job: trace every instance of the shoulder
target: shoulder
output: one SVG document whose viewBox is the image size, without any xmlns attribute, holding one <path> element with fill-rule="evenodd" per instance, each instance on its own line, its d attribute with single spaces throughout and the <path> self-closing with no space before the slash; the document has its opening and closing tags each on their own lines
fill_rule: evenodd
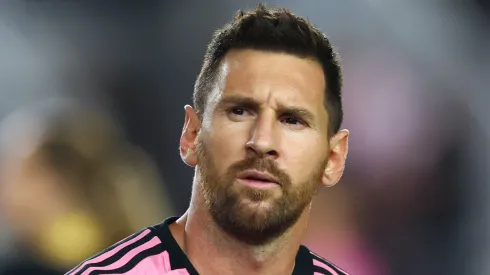
<svg viewBox="0 0 490 275">
<path fill-rule="evenodd" d="M 314 274 L 335 275 L 350 275 L 346 271 L 337 266 L 331 262 L 315 253 L 310 250 L 308 250 L 311 258 L 312 259 Z"/>
<path fill-rule="evenodd" d="M 158 255 L 165 251 L 162 241 L 157 235 L 153 227 L 149 227 L 138 232 L 122 240 L 81 263 L 64 275 L 87 275 L 106 274 L 109 272 L 112 274 L 138 274 L 150 271 L 148 268 L 156 267 L 154 261 L 160 261 Z"/>
</svg>

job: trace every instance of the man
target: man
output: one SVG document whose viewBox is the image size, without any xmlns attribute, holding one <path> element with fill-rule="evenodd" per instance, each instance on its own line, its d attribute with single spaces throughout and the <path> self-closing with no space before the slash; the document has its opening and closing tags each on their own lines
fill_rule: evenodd
<svg viewBox="0 0 490 275">
<path fill-rule="evenodd" d="M 239 12 L 232 22 L 216 32 L 207 50 L 203 67 L 195 85 L 194 108 L 185 105 L 185 120 L 180 145 L 181 157 L 186 164 L 196 168 L 189 210 L 181 218 L 169 218 L 162 223 L 135 234 L 77 266 L 67 274 L 71 275 L 120 274 L 212 274 L 229 275 L 248 274 L 348 274 L 300 244 L 306 227 L 313 196 L 323 186 L 334 186 L 342 175 L 347 151 L 348 130 L 339 131 L 342 118 L 341 97 L 341 69 L 328 39 L 309 23 L 285 10 L 270 10 L 260 4 L 254 11 Z"/>
</svg>

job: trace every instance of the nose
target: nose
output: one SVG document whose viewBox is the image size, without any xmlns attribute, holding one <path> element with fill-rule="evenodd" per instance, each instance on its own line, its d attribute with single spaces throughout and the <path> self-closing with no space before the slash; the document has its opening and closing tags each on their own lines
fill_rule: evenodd
<svg viewBox="0 0 490 275">
<path fill-rule="evenodd" d="M 272 114 L 268 115 L 263 115 L 258 118 L 252 130 L 251 136 L 250 140 L 246 144 L 248 153 L 253 154 L 262 158 L 271 158 L 276 159 L 279 155 L 277 146 L 277 135 L 275 127 L 275 116 Z"/>
</svg>

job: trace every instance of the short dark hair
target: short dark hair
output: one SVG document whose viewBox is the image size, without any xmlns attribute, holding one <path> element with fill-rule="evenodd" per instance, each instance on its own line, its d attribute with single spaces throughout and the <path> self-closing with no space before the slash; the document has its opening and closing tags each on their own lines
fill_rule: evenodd
<svg viewBox="0 0 490 275">
<path fill-rule="evenodd" d="M 195 84 L 193 99 L 193 104 L 199 114 L 204 113 L 208 95 L 217 81 L 218 71 L 222 60 L 228 51 L 232 49 L 252 49 L 264 51 L 288 53 L 303 58 L 310 58 L 319 62 L 323 69 L 326 83 L 325 100 L 325 105 L 329 118 L 329 136 L 339 131 L 343 117 L 341 93 L 342 85 L 342 72 L 339 55 L 334 50 L 328 38 L 318 29 L 306 20 L 295 15 L 285 8 L 275 9 L 267 9 L 264 4 L 259 4 L 255 9 L 247 12 L 239 11 L 232 21 L 214 33 L 213 37 L 207 48 L 203 66 Z"/>
</svg>

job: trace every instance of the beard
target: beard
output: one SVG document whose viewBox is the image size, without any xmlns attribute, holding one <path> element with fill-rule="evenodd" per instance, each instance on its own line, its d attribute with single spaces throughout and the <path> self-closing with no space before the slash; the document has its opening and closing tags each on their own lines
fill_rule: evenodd
<svg viewBox="0 0 490 275">
<path fill-rule="evenodd" d="M 328 159 L 319 164 L 308 179 L 304 182 L 293 184 L 292 180 L 288 173 L 280 169 L 272 159 L 255 156 L 246 158 L 231 165 L 223 175 L 218 173 L 218 169 L 214 165 L 209 150 L 199 138 L 197 146 L 199 177 L 199 183 L 203 191 L 204 200 L 214 222 L 226 233 L 239 241 L 253 245 L 265 244 L 281 236 L 297 222 L 304 210 L 311 202 L 317 191 Z M 259 189 L 248 186 L 236 186 L 235 182 L 239 173 L 249 169 L 253 169 L 262 172 L 266 172 L 278 179 L 280 184 L 281 194 L 277 197 L 277 190 Z M 250 201 L 253 205 L 243 203 L 244 199 Z"/>
</svg>

